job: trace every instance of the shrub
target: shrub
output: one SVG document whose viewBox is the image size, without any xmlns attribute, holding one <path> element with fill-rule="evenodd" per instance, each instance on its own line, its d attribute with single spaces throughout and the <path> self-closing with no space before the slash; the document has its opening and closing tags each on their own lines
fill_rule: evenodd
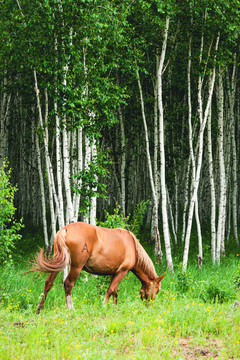
<svg viewBox="0 0 240 360">
<path fill-rule="evenodd" d="M 4 162 L 3 166 L 0 170 L 0 263 L 5 263 L 11 261 L 12 255 L 12 250 L 14 249 L 16 241 L 17 241 L 22 237 L 18 232 L 22 227 L 22 221 L 18 222 L 14 220 L 14 217 L 16 209 L 14 206 L 14 196 L 17 190 L 17 187 L 11 185 L 10 179 L 11 175 L 11 169 L 8 168 L 8 163 Z"/>
<path fill-rule="evenodd" d="M 176 290 L 180 292 L 181 293 L 186 293 L 188 291 L 191 284 L 190 280 L 187 274 L 188 273 L 179 273 L 177 276 Z"/>
<path fill-rule="evenodd" d="M 235 274 L 234 278 L 233 276 L 234 284 L 237 290 L 240 289 L 240 264 L 238 264 L 238 267 L 235 273 Z"/>
<path fill-rule="evenodd" d="M 145 202 L 143 201 L 138 204 L 137 205 L 136 210 L 133 217 L 132 221 L 130 223 L 130 229 L 135 235 L 137 237 L 139 236 L 143 222 L 144 216 L 147 209 L 147 207 L 148 201 Z"/>
<path fill-rule="evenodd" d="M 106 220 L 103 222 L 98 222 L 98 225 L 103 227 L 112 228 L 125 228 L 131 231 L 135 234 L 136 237 L 138 237 L 140 232 L 143 220 L 144 214 L 146 210 L 148 202 L 143 202 L 143 201 L 137 205 L 136 210 L 133 216 L 131 222 L 130 220 L 130 216 L 124 217 L 121 212 L 121 207 L 117 203 L 113 214 L 108 214 L 110 213 L 106 212 Z"/>
<path fill-rule="evenodd" d="M 232 297 L 233 294 L 232 293 L 230 290 L 228 291 L 212 283 L 207 287 L 207 288 L 205 293 L 201 295 L 201 296 L 205 302 L 216 303 L 223 303 L 229 301 Z"/>
<path fill-rule="evenodd" d="M 103 227 L 110 228 L 128 228 L 129 215 L 128 217 L 123 217 L 123 215 L 121 213 L 121 209 L 120 205 L 117 204 L 113 214 L 112 215 L 107 212 L 106 213 L 106 220 L 103 222 L 98 222 L 98 225 Z"/>
</svg>

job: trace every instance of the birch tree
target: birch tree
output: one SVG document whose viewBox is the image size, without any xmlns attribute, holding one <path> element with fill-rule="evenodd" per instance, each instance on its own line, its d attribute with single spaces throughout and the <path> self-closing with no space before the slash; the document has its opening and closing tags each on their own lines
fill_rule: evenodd
<svg viewBox="0 0 240 360">
<path fill-rule="evenodd" d="M 218 77 L 217 95 L 218 117 L 218 146 L 219 168 L 220 191 L 219 204 L 218 222 L 217 231 L 217 241 L 216 256 L 216 260 L 218 264 L 220 263 L 221 249 L 223 254 L 224 242 L 225 231 L 226 219 L 226 211 L 225 213 L 226 205 L 226 185 L 225 168 L 223 142 L 223 135 L 224 137 L 223 128 L 223 123 L 224 119 L 223 112 L 224 103 L 223 82 L 223 72 L 220 67 Z"/>
<path fill-rule="evenodd" d="M 191 231 L 193 215 L 194 208 L 197 198 L 198 189 L 199 185 L 201 168 L 202 164 L 203 148 L 203 136 L 209 113 L 210 106 L 211 104 L 213 91 L 215 80 L 215 64 L 209 79 L 210 84 L 209 89 L 206 106 L 203 112 L 202 97 L 202 91 L 203 79 L 201 75 L 199 76 L 198 81 L 198 100 L 199 110 L 200 126 L 198 142 L 199 142 L 199 148 L 197 158 L 197 164 L 195 177 L 193 180 L 193 190 L 189 207 L 189 211 L 187 228 L 186 232 L 183 259 L 183 270 L 185 270 L 187 266 Z M 215 53 L 217 53 L 219 41 L 219 34 L 215 43 Z M 200 63 L 202 60 L 202 46 L 201 44 L 200 55 Z M 201 246 L 200 251 L 198 256 L 201 257 Z M 208 55 L 211 48 L 211 44 L 208 53 Z"/>
<path fill-rule="evenodd" d="M 207 145 L 208 149 L 209 173 L 210 183 L 211 205 L 211 247 L 212 263 L 215 264 L 216 256 L 216 193 L 215 189 L 214 168 L 213 159 L 212 142 L 211 121 L 212 116 L 211 111 L 211 106 L 210 108 L 207 123 Z"/>
<path fill-rule="evenodd" d="M 137 78 L 140 96 L 140 97 L 142 116 L 144 126 L 144 130 L 146 146 L 146 150 L 148 166 L 151 187 L 153 199 L 153 212 L 154 226 L 155 248 L 155 252 L 158 258 L 161 259 L 162 257 L 160 238 L 158 223 L 158 202 L 156 185 L 154 181 L 151 158 L 150 154 L 148 129 L 147 125 L 143 95 L 141 83 L 138 68 L 137 71 Z"/>
<path fill-rule="evenodd" d="M 170 237 L 168 220 L 167 209 L 167 195 L 165 175 L 165 160 L 164 137 L 164 120 L 163 107 L 162 90 L 163 92 L 162 85 L 162 77 L 164 62 L 166 51 L 168 35 L 169 27 L 169 16 L 166 16 L 165 28 L 163 38 L 162 48 L 159 61 L 159 65 L 157 71 L 158 96 L 159 121 L 159 135 L 160 157 L 160 167 L 161 189 L 162 215 L 164 237 L 166 253 L 167 263 L 168 268 L 173 271 L 173 265 L 171 251 Z"/>
<path fill-rule="evenodd" d="M 238 193 L 237 170 L 237 158 L 236 141 L 235 136 L 236 132 L 235 119 L 235 115 L 234 110 L 236 98 L 237 71 L 236 63 L 237 61 L 236 52 L 234 55 L 234 60 L 232 70 L 231 79 L 228 74 L 228 70 L 226 71 L 227 75 L 227 89 L 229 105 L 230 124 L 231 140 L 232 164 L 232 181 L 233 179 L 232 186 L 233 186 L 232 193 L 232 209 L 233 229 L 233 233 L 235 241 L 239 246 L 238 231 L 237 223 L 238 213 L 237 205 Z"/>
</svg>

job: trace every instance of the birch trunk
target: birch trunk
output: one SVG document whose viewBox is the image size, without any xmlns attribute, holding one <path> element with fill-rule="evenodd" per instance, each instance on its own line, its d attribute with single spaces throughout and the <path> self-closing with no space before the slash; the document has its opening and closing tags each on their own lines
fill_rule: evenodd
<svg viewBox="0 0 240 360">
<path fill-rule="evenodd" d="M 183 218 L 182 235 L 182 243 L 184 243 L 184 241 L 186 233 L 186 219 L 187 211 L 189 200 L 189 178 L 190 170 L 191 158 L 190 155 L 188 160 L 186 174 L 184 182 L 185 183 L 184 192 L 184 201 Z"/>
<path fill-rule="evenodd" d="M 57 198 L 55 191 L 54 182 L 53 171 L 51 162 L 48 149 L 48 130 L 43 121 L 42 110 L 40 100 L 40 92 L 38 86 L 37 75 L 35 67 L 34 69 L 35 91 L 36 92 L 37 104 L 38 111 L 39 115 L 39 121 L 40 125 L 43 130 L 43 138 L 45 153 L 45 160 L 47 172 L 47 176 L 49 193 L 49 201 L 51 220 L 51 225 L 52 233 L 50 245 L 52 245 L 52 241 L 56 236 L 56 222 L 54 204 L 54 195 L 55 193 L 55 198 Z M 46 103 L 45 112 L 45 120 L 47 119 L 48 113 L 47 107 L 48 103 L 47 98 L 47 94 L 45 91 L 45 105 Z"/>
<path fill-rule="evenodd" d="M 43 228 L 45 245 L 46 249 L 49 247 L 48 235 L 47 226 L 46 207 L 45 195 L 44 186 L 44 182 L 42 173 L 41 160 L 41 154 L 40 150 L 38 134 L 36 134 L 36 143 L 37 159 L 38 169 L 40 185 L 41 200 L 42 208 L 42 212 Z"/>
<path fill-rule="evenodd" d="M 83 132 L 82 127 L 78 129 L 77 130 L 77 161 L 76 170 L 77 172 L 82 171 L 83 167 Z M 75 193 L 74 194 L 73 200 L 74 214 L 74 221 L 76 222 L 78 219 L 79 208 L 80 202 L 80 195 Z M 77 185 L 81 187 L 81 179 Z"/>
<path fill-rule="evenodd" d="M 184 250 L 183 261 L 183 270 L 186 270 L 188 261 L 189 248 L 192 223 L 194 208 L 196 202 L 200 178 L 200 174 L 202 165 L 203 145 L 203 140 L 204 132 L 209 113 L 210 106 L 211 104 L 213 91 L 215 80 L 215 65 L 210 78 L 210 83 L 209 90 L 206 107 L 203 116 L 202 105 L 202 99 L 201 95 L 202 83 L 203 79 L 199 76 L 199 87 L 198 91 L 199 97 L 199 113 L 200 119 L 199 142 L 199 146 L 197 158 L 196 176 L 193 185 L 193 191 L 190 202 L 188 220 L 186 233 Z M 219 36 L 217 37 L 215 48 L 215 52 L 217 52 L 219 40 Z"/>
<path fill-rule="evenodd" d="M 62 159 L 61 146 L 60 127 L 60 123 L 58 113 L 57 105 L 57 101 L 55 98 L 54 100 L 55 115 L 56 123 L 56 165 L 57 183 L 58 191 L 59 211 L 58 217 L 59 227 L 61 228 L 65 225 L 64 212 L 63 196 L 62 183 Z"/>
<path fill-rule="evenodd" d="M 90 213 L 90 224 L 95 225 L 96 225 L 97 209 L 97 197 L 96 195 L 91 198 Z M 91 156 L 93 160 L 97 155 L 97 150 L 96 143 L 95 140 L 91 147 Z M 97 188 L 94 188 L 93 191 L 96 192 L 97 190 Z"/>
<path fill-rule="evenodd" d="M 170 236 L 168 220 L 167 209 L 167 195 L 165 175 L 165 160 L 164 137 L 164 117 L 163 110 L 162 87 L 162 74 L 165 57 L 167 44 L 169 25 L 169 18 L 170 17 L 166 16 L 165 30 L 163 40 L 162 49 L 160 57 L 159 64 L 157 71 L 158 91 L 158 99 L 159 121 L 159 136 L 160 158 L 160 167 L 161 189 L 162 216 L 163 225 L 163 229 L 165 245 L 167 264 L 168 268 L 173 271 L 173 265 L 171 251 Z"/>
<path fill-rule="evenodd" d="M 126 211 L 126 206 L 125 201 L 126 197 L 125 180 L 126 157 L 126 144 L 124 127 L 122 109 L 121 111 L 121 107 L 119 104 L 119 119 L 120 123 L 121 143 L 121 171 L 120 169 L 121 177 L 121 206 L 123 217 L 125 217 Z"/>
<path fill-rule="evenodd" d="M 223 129 L 223 120 L 224 122 L 223 113 L 224 101 L 223 84 L 223 80 L 222 69 L 219 70 L 217 93 L 218 120 L 218 140 L 219 162 L 219 168 L 220 186 L 219 209 L 218 219 L 217 238 L 216 260 L 219 265 L 220 261 L 222 244 L 224 241 L 226 216 L 225 212 L 226 202 L 226 181 L 225 174 L 224 151 L 224 146 L 223 142 L 224 138 Z"/>
<path fill-rule="evenodd" d="M 211 110 L 210 108 L 208 119 L 207 131 L 208 157 L 208 161 L 209 173 L 210 183 L 211 205 L 211 249 L 212 263 L 215 264 L 216 258 L 216 205 L 215 184 L 214 175 L 213 164 L 212 145 L 211 124 Z"/>
<path fill-rule="evenodd" d="M 232 163 L 232 180 L 233 178 L 232 187 L 232 207 L 233 229 L 233 233 L 234 239 L 239 246 L 239 244 L 237 222 L 238 215 L 237 206 L 238 191 L 237 172 L 237 152 L 236 148 L 235 129 L 235 118 L 234 111 L 236 92 L 236 84 L 237 80 L 236 75 L 236 53 L 234 58 L 233 71 L 232 69 L 231 83 L 228 75 L 227 77 L 227 83 L 229 104 L 230 122 L 231 143 Z"/>
<path fill-rule="evenodd" d="M 70 223 L 70 222 L 74 221 L 74 217 L 73 206 L 71 190 L 70 183 L 70 165 L 69 160 L 70 162 L 69 149 L 69 145 L 66 127 L 66 123 L 64 120 L 63 139 L 63 155 L 64 173 L 64 177 L 65 193 L 67 205 L 66 214 L 66 223 Z"/>
<path fill-rule="evenodd" d="M 191 58 L 192 54 L 191 53 L 192 39 L 191 36 L 189 41 L 188 64 L 188 69 L 187 73 L 188 83 L 188 114 L 189 136 L 189 144 L 190 152 L 192 167 L 192 184 L 194 184 L 196 179 L 196 164 L 194 152 L 193 147 L 193 142 L 192 119 L 192 113 L 191 90 Z M 195 215 L 197 227 L 199 252 L 198 257 L 198 263 L 199 267 L 201 266 L 203 254 L 202 253 L 202 243 L 201 230 L 199 218 L 198 203 L 197 198 L 194 206 L 195 208 Z M 202 80 L 199 76 L 198 92 L 199 114 L 200 119 L 200 123 L 202 123 Z M 203 49 L 202 50 L 203 44 L 201 46 L 200 54 L 202 53 Z"/>
<path fill-rule="evenodd" d="M 85 162 L 84 168 L 87 169 L 88 169 L 91 159 L 91 150 L 89 138 L 85 135 L 85 158 L 84 162 Z M 90 209 L 89 207 L 84 215 L 84 222 L 89 223 L 90 219 Z"/>
<path fill-rule="evenodd" d="M 149 146 L 148 131 L 145 113 L 145 109 L 143 96 L 141 83 L 138 70 L 137 71 L 137 78 L 140 96 L 140 97 L 142 116 L 144 127 L 145 138 L 146 148 L 147 159 L 149 174 L 150 182 L 152 191 L 153 201 L 153 210 L 154 228 L 155 248 L 155 252 L 157 256 L 157 257 L 160 261 L 162 259 L 162 255 L 160 239 L 160 235 L 158 225 L 158 201 L 156 189 L 154 182 L 152 167 L 150 152 Z"/>
</svg>

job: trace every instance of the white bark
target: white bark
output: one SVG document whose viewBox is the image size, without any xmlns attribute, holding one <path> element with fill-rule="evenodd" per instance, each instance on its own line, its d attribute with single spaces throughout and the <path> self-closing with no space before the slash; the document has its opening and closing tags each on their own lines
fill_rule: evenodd
<svg viewBox="0 0 240 360">
<path fill-rule="evenodd" d="M 66 223 L 68 223 L 74 221 L 74 217 L 73 206 L 71 190 L 70 183 L 70 165 L 69 161 L 70 161 L 69 149 L 69 145 L 66 127 L 66 123 L 64 124 L 63 135 L 63 156 L 64 172 L 64 176 L 65 194 L 67 203 L 66 216 Z"/>
<path fill-rule="evenodd" d="M 91 148 L 89 139 L 86 135 L 85 138 L 85 155 L 84 164 L 84 168 L 87 169 L 89 168 L 89 166 L 91 159 Z M 84 222 L 89 223 L 90 219 L 89 220 L 90 213 L 90 209 L 88 209 L 86 213 L 84 215 Z"/>
<path fill-rule="evenodd" d="M 38 87 L 38 85 L 36 69 L 34 68 L 35 91 L 36 92 L 37 104 L 39 115 L 39 121 L 40 125 L 43 130 L 43 138 L 45 153 L 45 160 L 46 164 L 47 174 L 49 193 L 49 202 L 51 219 L 51 223 L 52 235 L 51 240 L 56 237 L 56 221 L 55 216 L 54 201 L 54 197 L 57 198 L 55 191 L 53 172 L 52 166 L 49 154 L 48 147 L 48 131 L 47 127 L 43 126 L 45 125 L 43 120 L 42 111 L 40 100 L 40 91 Z M 47 118 L 47 103 L 48 103 L 47 99 L 47 95 L 45 92 L 45 101 L 46 105 L 45 112 L 45 121 Z"/>
<path fill-rule="evenodd" d="M 163 40 L 162 49 L 160 57 L 159 64 L 157 71 L 158 89 L 158 99 L 159 121 L 159 136 L 160 158 L 160 167 L 161 189 L 162 216 L 163 225 L 163 229 L 165 245 L 167 264 L 168 268 L 173 271 L 173 265 L 171 251 L 170 236 L 168 220 L 167 209 L 167 195 L 165 175 L 165 160 L 164 137 L 164 117 L 163 110 L 162 87 L 162 74 L 166 51 L 168 34 L 169 26 L 169 18 L 170 17 L 166 16 L 166 20 L 164 33 Z"/>
<path fill-rule="evenodd" d="M 237 208 L 238 189 L 237 174 L 237 152 L 236 148 L 235 129 L 235 118 L 234 109 L 236 93 L 236 83 L 237 79 L 236 74 L 236 55 L 235 53 L 232 73 L 231 82 L 228 75 L 227 80 L 228 80 L 227 84 L 229 104 L 230 122 L 231 143 L 232 165 L 232 207 L 233 229 L 233 234 L 235 240 L 238 246 L 239 244 L 237 224 L 238 213 Z M 230 220 L 229 223 L 230 225 Z"/>
<path fill-rule="evenodd" d="M 196 179 L 196 164 L 194 152 L 193 147 L 193 142 L 192 119 L 192 113 L 191 90 L 191 58 L 192 54 L 191 53 L 192 39 L 191 36 L 189 41 L 188 64 L 188 69 L 187 73 L 188 83 L 188 114 L 189 136 L 189 144 L 190 152 L 192 167 L 192 184 L 194 184 Z M 198 204 L 197 198 L 194 205 L 195 209 L 195 215 L 197 228 L 198 238 L 198 248 L 199 246 L 198 263 L 201 267 L 203 257 L 202 250 L 202 242 L 201 229 L 199 217 Z M 202 80 L 199 76 L 198 93 L 199 113 L 200 121 L 200 125 L 202 122 Z M 200 54 L 200 59 L 201 59 L 203 48 L 203 37 L 202 40 Z"/>
<path fill-rule="evenodd" d="M 152 192 L 153 200 L 153 208 L 154 228 L 155 248 L 155 252 L 158 258 L 161 259 L 162 257 L 161 245 L 160 241 L 160 237 L 158 225 L 158 201 L 156 189 L 154 182 L 150 152 L 149 144 L 148 131 L 147 123 L 145 113 L 145 111 L 143 95 L 141 83 L 138 70 L 137 71 L 137 77 L 140 96 L 140 97 L 142 116 L 144 127 L 145 138 L 146 148 L 147 159 L 149 174 L 151 188 Z"/>
<path fill-rule="evenodd" d="M 189 200 L 189 176 L 190 170 L 191 158 L 190 155 L 188 161 L 187 166 L 186 173 L 184 181 L 185 186 L 184 189 L 184 202 L 183 219 L 182 236 L 182 243 L 184 243 L 184 241 L 186 233 L 186 217 Z"/>
<path fill-rule="evenodd" d="M 90 224 L 95 225 L 96 225 L 97 209 L 97 197 L 96 195 L 91 198 L 90 215 Z M 94 141 L 91 147 L 91 155 L 92 159 L 96 157 L 97 155 L 97 151 L 96 142 Z M 92 189 L 96 192 L 97 190 L 97 188 Z M 95 174 L 94 176 L 96 176 Z"/>
<path fill-rule="evenodd" d="M 83 153 L 82 149 L 83 145 L 83 133 L 82 128 L 78 128 L 80 129 L 77 129 L 77 166 L 76 171 L 82 171 L 83 167 Z M 74 213 L 74 221 L 77 221 L 78 219 L 79 208 L 80 202 L 80 194 L 78 194 L 74 193 L 73 201 Z M 78 186 L 81 186 L 81 179 L 78 184 Z"/>
<path fill-rule="evenodd" d="M 37 160 L 38 168 L 40 187 L 41 198 L 42 210 L 43 230 L 44 234 L 45 247 L 48 248 L 49 245 L 47 227 L 46 207 L 45 195 L 44 186 L 44 181 L 42 172 L 41 161 L 41 154 L 40 150 L 38 134 L 36 134 L 36 142 Z"/>
<path fill-rule="evenodd" d="M 212 263 L 215 264 L 216 256 L 216 205 L 215 184 L 214 175 L 213 164 L 212 145 L 211 124 L 211 110 L 210 108 L 208 119 L 207 132 L 208 156 L 208 160 L 209 174 L 210 182 L 211 204 L 211 247 Z"/>
<path fill-rule="evenodd" d="M 226 214 L 225 210 L 226 206 L 226 179 L 225 174 L 224 151 L 224 146 L 223 142 L 224 138 L 223 129 L 223 123 L 224 119 L 223 116 L 224 98 L 223 85 L 222 70 L 220 69 L 219 71 L 217 93 L 218 121 L 218 140 L 219 162 L 219 168 L 220 186 L 219 209 L 218 219 L 217 236 L 216 260 L 219 265 L 220 261 L 222 244 L 224 241 L 225 230 Z"/>
<path fill-rule="evenodd" d="M 193 185 L 193 192 L 191 198 L 189 209 L 188 221 L 186 233 L 183 260 L 183 270 L 186 270 L 188 261 L 188 257 L 191 231 L 194 207 L 196 202 L 200 178 L 200 174 L 202 165 L 203 145 L 203 140 L 204 132 L 207 120 L 212 99 L 213 90 L 215 81 L 215 66 L 214 66 L 210 80 L 210 84 L 206 107 L 203 116 L 202 101 L 202 97 L 201 93 L 203 80 L 199 76 L 199 81 L 198 83 L 199 87 L 198 91 L 199 97 L 199 115 L 200 119 L 199 142 L 199 146 L 197 158 L 196 176 Z M 219 35 L 216 41 L 215 51 L 217 52 L 219 40 Z M 202 50 L 202 45 L 201 48 Z"/>
<path fill-rule="evenodd" d="M 126 144 L 124 127 L 122 109 L 121 111 L 121 107 L 119 104 L 119 118 L 120 124 L 121 144 L 121 167 L 120 171 L 121 185 L 121 206 L 123 217 L 125 217 L 126 209 L 125 210 L 126 204 L 126 194 L 125 183 L 126 179 L 125 179 L 126 159 Z"/>
<path fill-rule="evenodd" d="M 59 224 L 59 228 L 61 228 L 65 225 L 64 212 L 63 196 L 62 181 L 62 158 L 61 145 L 60 126 L 60 122 L 58 114 L 57 104 L 57 100 L 55 98 L 54 101 L 55 116 L 56 124 L 56 167 L 57 181 L 58 195 L 59 209 L 58 220 Z"/>
</svg>

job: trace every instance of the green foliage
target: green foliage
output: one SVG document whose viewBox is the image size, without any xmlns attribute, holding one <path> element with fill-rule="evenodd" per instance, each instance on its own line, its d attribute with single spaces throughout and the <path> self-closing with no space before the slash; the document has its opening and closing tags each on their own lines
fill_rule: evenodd
<svg viewBox="0 0 240 360">
<path fill-rule="evenodd" d="M 182 272 L 177 275 L 177 277 L 176 290 L 180 292 L 181 293 L 185 293 L 189 290 L 191 283 L 191 282 L 187 274 L 188 273 L 182 273 Z"/>
<path fill-rule="evenodd" d="M 136 210 L 134 214 L 133 218 L 130 223 L 130 230 L 134 233 L 136 237 L 139 237 L 142 225 L 143 225 L 143 221 L 145 213 L 146 213 L 147 207 L 149 201 L 143 201 L 138 204 L 137 205 Z"/>
<path fill-rule="evenodd" d="M 18 222 L 14 220 L 14 217 L 16 209 L 14 206 L 14 197 L 17 190 L 17 187 L 11 185 L 10 179 L 11 175 L 11 169 L 8 169 L 8 163 L 4 162 L 3 166 L 0 170 L 0 263 L 5 263 L 12 260 L 12 251 L 15 247 L 15 243 L 22 237 L 18 232 L 23 226 L 22 221 Z"/>
<path fill-rule="evenodd" d="M 213 283 L 210 283 L 207 288 L 205 293 L 201 295 L 202 299 L 206 302 L 213 303 L 222 303 L 227 302 L 232 298 L 232 294 L 233 295 L 231 290 L 226 290 L 221 287 L 221 285 Z"/>
<path fill-rule="evenodd" d="M 91 205 L 91 198 L 97 196 L 95 197 L 100 197 L 105 198 L 106 184 L 101 180 L 109 175 L 108 167 L 110 163 L 105 154 L 98 153 L 98 155 L 94 156 L 89 164 L 89 166 L 83 169 L 78 171 L 78 173 L 74 174 L 72 183 L 72 187 L 74 192 L 81 195 L 81 204 L 79 212 L 86 213 Z"/>
<path fill-rule="evenodd" d="M 236 288 L 236 289 L 240 289 L 240 263 L 239 263 L 233 278 L 234 284 Z"/>
<path fill-rule="evenodd" d="M 105 221 L 101 222 L 98 222 L 98 225 L 103 227 L 112 228 L 125 228 L 129 230 L 134 233 L 137 238 L 140 234 L 140 232 L 143 222 L 144 215 L 146 211 L 147 207 L 148 201 L 145 202 L 143 201 L 137 205 L 134 215 L 131 220 L 131 216 L 124 217 L 121 212 L 121 206 L 117 204 L 114 210 L 114 211 L 113 215 L 106 211 L 106 217 Z"/>
<path fill-rule="evenodd" d="M 122 214 L 120 205 L 117 204 L 114 210 L 114 211 L 113 215 L 106 211 L 106 217 L 105 221 L 101 222 L 102 221 L 98 222 L 98 225 L 103 227 L 110 228 L 128 228 L 129 226 L 128 224 L 129 220 L 129 216 L 125 217 Z"/>
</svg>

